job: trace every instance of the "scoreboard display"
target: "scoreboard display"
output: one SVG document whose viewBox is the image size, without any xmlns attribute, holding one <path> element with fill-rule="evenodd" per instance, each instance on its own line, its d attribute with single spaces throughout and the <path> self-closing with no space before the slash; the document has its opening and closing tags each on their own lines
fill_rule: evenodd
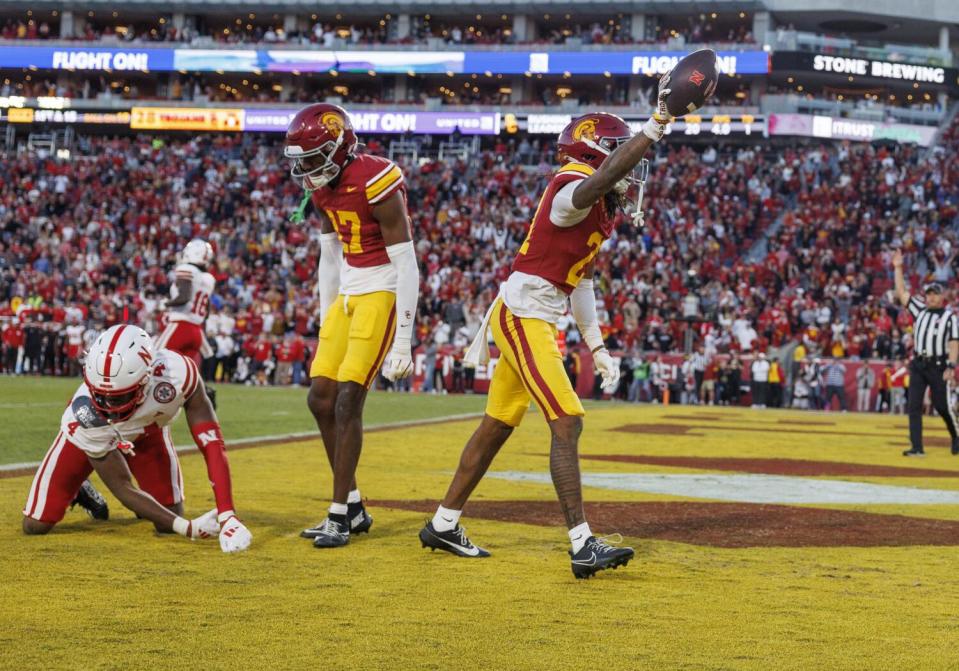
<svg viewBox="0 0 959 671">
<path fill-rule="evenodd" d="M 765 116 L 749 114 L 731 114 L 708 115 L 689 114 L 668 125 L 667 134 L 678 134 L 688 136 L 729 136 L 733 135 L 746 136 L 755 135 L 762 136 L 766 130 Z M 531 114 L 524 117 L 517 114 L 516 119 L 515 131 L 523 130 L 531 134 L 558 134 L 574 117 L 569 114 Z M 634 133 L 640 131 L 647 116 L 625 115 L 625 119 Z M 507 119 L 506 131 L 512 130 Z"/>
</svg>

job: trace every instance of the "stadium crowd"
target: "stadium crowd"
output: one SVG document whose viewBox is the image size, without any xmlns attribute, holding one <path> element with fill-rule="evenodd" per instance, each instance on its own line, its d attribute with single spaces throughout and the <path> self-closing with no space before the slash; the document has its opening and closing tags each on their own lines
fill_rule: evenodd
<svg viewBox="0 0 959 671">
<path fill-rule="evenodd" d="M 325 17 L 311 15 L 304 30 L 284 30 L 282 18 L 275 14 L 273 23 L 265 23 L 249 14 L 232 21 L 200 17 L 178 28 L 170 15 L 129 20 L 92 17 L 77 28 L 72 36 L 61 36 L 58 16 L 0 19 L 0 39 L 9 40 L 67 39 L 85 42 L 142 43 L 165 42 L 203 46 L 211 44 L 283 44 L 329 48 L 351 45 L 365 46 L 381 44 L 411 45 L 416 44 L 480 45 L 533 44 L 605 45 L 616 44 L 669 44 L 673 47 L 703 43 L 740 45 L 753 43 L 750 18 L 744 13 L 729 13 L 717 22 L 717 16 L 704 14 L 675 17 L 648 17 L 652 28 L 647 39 L 634 39 L 622 14 L 601 17 L 546 14 L 536 21 L 535 39 L 517 39 L 512 29 L 512 18 L 506 14 L 486 17 L 476 15 L 476 21 L 463 21 L 463 17 L 447 18 L 424 15 L 412 15 L 409 35 L 400 38 L 390 24 L 396 18 L 389 14 L 364 22 L 347 22 L 341 14 Z"/>
<path fill-rule="evenodd" d="M 902 360 L 910 350 L 910 319 L 891 299 L 890 253 L 902 247 L 914 287 L 928 277 L 950 283 L 956 272 L 959 175 L 955 126 L 931 153 L 909 145 L 829 144 L 789 145 L 688 145 L 667 139 L 656 154 L 647 187 L 646 226 L 637 229 L 623 213 L 598 259 L 597 284 L 601 320 L 609 349 L 623 353 L 624 381 L 618 395 L 635 400 L 658 398 L 669 388 L 675 401 L 738 402 L 740 379 L 770 384 L 753 390 L 753 402 L 772 405 L 795 401 L 797 382 L 806 388 L 799 396 L 813 408 L 829 395 L 829 361 L 868 359 Z M 301 383 L 316 327 L 315 273 L 319 250 L 315 221 L 294 225 L 287 220 L 301 195 L 279 162 L 276 136 L 213 134 L 183 139 L 171 136 L 83 137 L 69 161 L 27 152 L 0 162 L 0 315 L 5 373 L 76 373 L 76 358 L 95 331 L 120 321 L 136 321 L 155 334 L 177 253 L 193 236 L 209 239 L 219 252 L 213 274 L 219 280 L 206 329 L 217 356 L 207 363 L 206 377 L 256 383 Z M 444 388 L 438 371 L 449 370 L 458 389 L 473 385 L 460 360 L 523 238 L 538 197 L 555 163 L 552 143 L 502 137 L 468 161 L 403 162 L 423 282 L 416 338 L 423 348 L 426 391 Z M 579 371 L 576 327 L 570 319 L 560 324 L 571 376 Z M 688 344 L 697 354 L 653 373 L 661 355 L 683 351 Z M 384 144 L 368 137 L 368 150 L 383 153 Z M 766 352 L 777 364 L 753 368 Z M 739 356 L 752 361 L 744 374 Z"/>
<path fill-rule="evenodd" d="M 166 100 L 199 103 L 306 103 L 318 100 L 340 100 L 345 97 L 355 104 L 425 105 L 436 99 L 443 105 L 467 105 L 540 107 L 544 111 L 561 103 L 563 99 L 577 100 L 580 105 L 625 108 L 634 113 L 652 112 L 650 97 L 654 89 L 652 77 L 646 87 L 637 89 L 631 99 L 629 87 L 622 81 L 563 83 L 532 82 L 525 100 L 515 100 L 501 78 L 475 81 L 464 77 L 454 80 L 420 77 L 407 79 L 404 93 L 399 93 L 391 83 L 386 84 L 365 74 L 337 80 L 339 84 L 323 86 L 307 78 L 296 86 L 273 86 L 278 80 L 272 76 L 241 80 L 219 76 L 194 74 L 178 74 L 172 78 L 159 81 L 141 76 L 136 77 L 108 76 L 91 74 L 84 77 L 41 78 L 27 72 L 0 78 L 0 96 L 40 97 L 45 96 L 108 102 L 112 100 Z M 740 107 L 751 105 L 747 84 L 724 83 L 711 102 L 711 106 Z"/>
</svg>

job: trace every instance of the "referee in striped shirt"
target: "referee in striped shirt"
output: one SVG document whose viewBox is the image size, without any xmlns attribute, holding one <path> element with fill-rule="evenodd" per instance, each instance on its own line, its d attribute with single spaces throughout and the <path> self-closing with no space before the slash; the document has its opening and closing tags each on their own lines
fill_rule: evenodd
<svg viewBox="0 0 959 671">
<path fill-rule="evenodd" d="M 959 438 L 957 434 L 957 421 L 949 401 L 948 387 L 955 379 L 956 364 L 959 359 L 959 317 L 944 305 L 943 286 L 936 282 L 924 286 L 925 300 L 910 296 L 906 289 L 902 267 L 902 253 L 898 249 L 893 255 L 896 297 L 908 310 L 914 320 L 914 356 L 910 366 L 910 377 L 908 393 L 909 428 L 911 448 L 903 452 L 904 456 L 925 456 L 922 441 L 922 426 L 923 404 L 926 388 L 930 389 L 932 404 L 943 419 L 951 437 L 951 451 L 953 455 L 959 454 Z"/>
</svg>

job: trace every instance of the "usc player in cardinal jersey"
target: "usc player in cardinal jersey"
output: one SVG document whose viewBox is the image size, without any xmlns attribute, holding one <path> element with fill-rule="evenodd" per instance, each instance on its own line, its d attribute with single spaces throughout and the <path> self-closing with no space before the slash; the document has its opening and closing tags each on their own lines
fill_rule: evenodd
<svg viewBox="0 0 959 671">
<path fill-rule="evenodd" d="M 389 380 L 401 379 L 412 373 L 411 339 L 419 287 L 419 271 L 411 235 L 403 173 L 396 164 L 382 157 L 356 154 L 357 139 L 345 109 L 322 102 L 303 109 L 290 121 L 283 154 L 293 161 L 291 175 L 305 188 L 321 220 L 321 255 L 318 280 L 320 297 L 321 326 L 316 354 L 310 369 L 312 381 L 307 403 L 318 424 L 334 475 L 333 498 L 327 519 L 301 533 L 319 548 L 338 547 L 349 543 L 350 535 L 368 531 L 372 522 L 363 505 L 354 477 L 362 446 L 362 413 L 367 392 L 381 368 Z"/>
<path fill-rule="evenodd" d="M 660 90 L 657 113 L 646 123 L 641 134 L 634 136 L 620 117 L 603 113 L 587 114 L 571 121 L 559 136 L 558 149 L 563 164 L 552 177 L 541 199 L 518 255 L 467 356 L 477 364 L 488 358 L 486 331 L 489 326 L 501 354 L 491 379 L 485 417 L 465 447 L 451 486 L 433 518 L 419 533 L 422 545 L 467 557 L 484 557 L 490 554 L 472 543 L 458 523 L 462 508 L 503 444 L 522 420 L 532 399 L 539 406 L 551 430 L 550 472 L 569 530 L 573 574 L 584 579 L 603 569 L 624 565 L 635 555 L 631 548 L 613 546 L 592 534 L 584 514 L 577 449 L 584 409 L 566 374 L 556 339 L 556 324 L 569 306 L 607 389 L 615 388 L 620 370 L 606 350 L 597 320 L 592 278 L 594 258 L 612 231 L 614 215 L 624 200 L 631 173 L 649 149 L 661 137 L 670 118 L 665 106 L 669 88 Z"/>
</svg>

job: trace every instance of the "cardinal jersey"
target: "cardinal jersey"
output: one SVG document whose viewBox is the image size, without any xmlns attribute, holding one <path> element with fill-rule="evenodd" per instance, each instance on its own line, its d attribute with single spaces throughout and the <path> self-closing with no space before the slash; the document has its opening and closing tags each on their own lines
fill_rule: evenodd
<svg viewBox="0 0 959 671">
<path fill-rule="evenodd" d="M 582 278 L 586 266 L 590 263 L 612 231 L 612 221 L 607 215 L 602 199 L 593 205 L 577 224 L 564 227 L 555 224 L 557 194 L 566 187 L 579 182 L 595 172 L 590 166 L 573 162 L 565 165 L 554 175 L 540 201 L 526 237 L 512 266 L 512 272 L 504 287 L 503 300 L 513 313 L 520 317 L 539 318 L 554 323 L 565 313 L 567 298 Z"/>
<path fill-rule="evenodd" d="M 144 392 L 144 401 L 129 419 L 111 425 L 94 408 L 90 398 L 91 394 L 85 383 L 81 384 L 61 418 L 61 431 L 66 440 L 90 456 L 97 458 L 116 448 L 120 439 L 132 443 L 149 431 L 167 426 L 176 418 L 186 401 L 196 390 L 200 377 L 196 363 L 173 351 L 159 349 L 152 363 L 152 371 Z"/>
<path fill-rule="evenodd" d="M 342 245 L 345 263 L 341 265 L 340 295 L 358 295 L 381 291 L 396 291 L 396 273 L 389 259 L 380 226 L 373 216 L 372 209 L 398 191 L 406 197 L 403 173 L 396 164 L 384 158 L 370 155 L 360 155 L 345 167 L 334 188 L 324 187 L 313 192 L 312 201 L 315 207 L 324 212 L 332 224 Z"/>
<path fill-rule="evenodd" d="M 169 306 L 166 319 L 171 322 L 187 322 L 197 325 L 202 325 L 209 312 L 209 301 L 215 287 L 215 278 L 210 274 L 191 264 L 184 263 L 177 266 L 175 270 L 175 282 L 189 281 L 191 286 L 189 299 L 186 303 L 176 306 Z M 171 291 L 173 299 L 178 297 L 175 283 Z"/>
</svg>

